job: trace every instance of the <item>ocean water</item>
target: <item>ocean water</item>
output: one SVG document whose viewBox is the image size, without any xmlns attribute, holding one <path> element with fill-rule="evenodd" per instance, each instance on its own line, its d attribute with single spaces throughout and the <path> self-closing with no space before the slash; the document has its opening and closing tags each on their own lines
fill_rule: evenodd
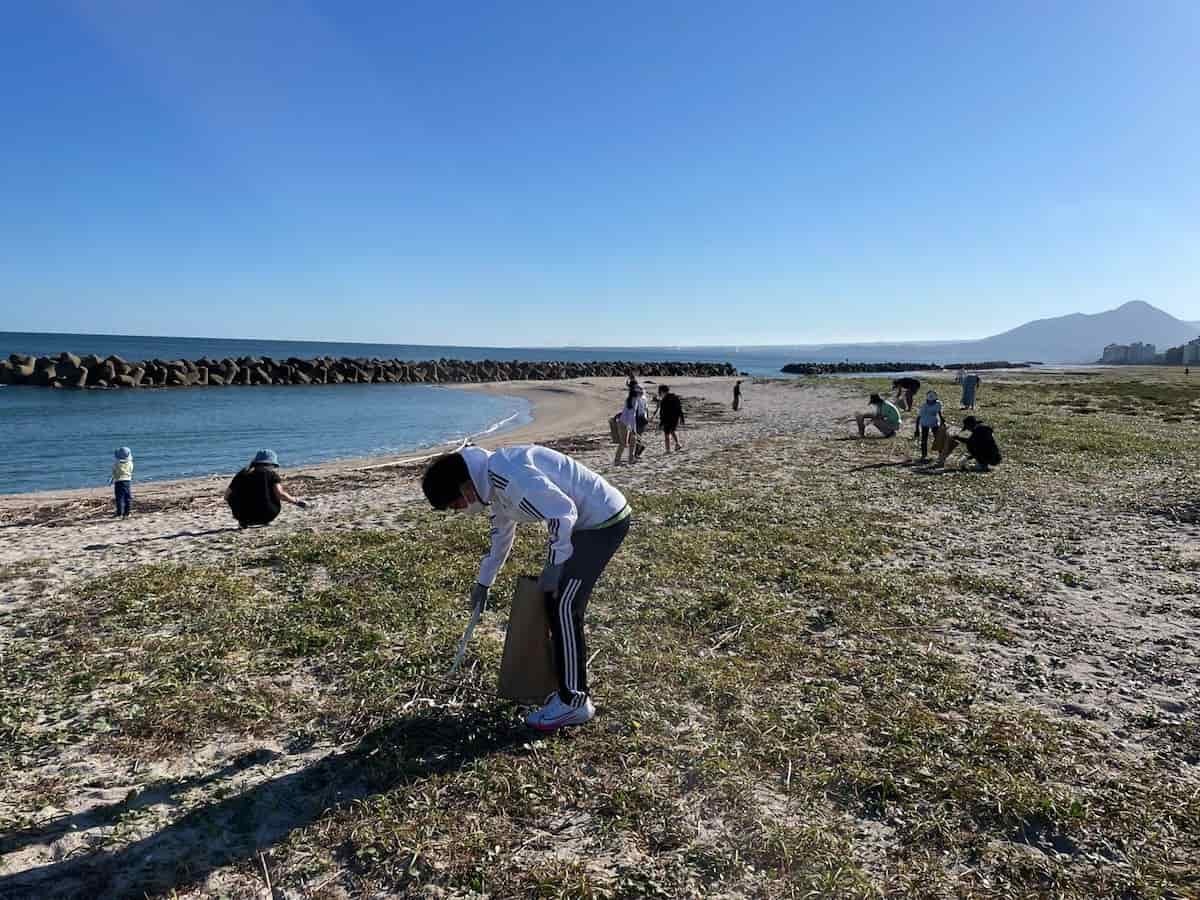
<svg viewBox="0 0 1200 900">
<path fill-rule="evenodd" d="M 285 467 L 345 458 L 399 453 L 529 422 L 530 406 L 521 399 L 422 385 L 339 385 L 92 391 L 53 390 L 25 387 L 0 388 L 0 432 L 6 451 L 0 458 L 0 494 L 82 487 L 107 483 L 114 447 L 128 445 L 135 451 L 135 482 L 234 472 L 261 446 L 275 449 Z M 13 353 L 54 356 L 65 350 L 78 354 L 118 355 L 128 361 L 263 356 L 274 358 L 332 356 L 406 359 L 629 361 L 728 362 L 749 375 L 780 377 L 781 366 L 798 360 L 795 349 L 718 347 L 700 348 L 646 347 L 503 348 L 0 332 L 0 358 Z"/>
<path fill-rule="evenodd" d="M 284 468 L 335 459 L 403 452 L 530 421 L 529 403 L 520 399 L 423 385 L 351 385 L 343 386 L 278 386 L 86 391 L 17 387 L 0 388 L 0 429 L 6 449 L 0 457 L 0 494 L 106 485 L 116 446 L 130 446 L 135 458 L 135 495 L 139 482 L 237 471 L 260 447 L 275 449 Z"/>
<path fill-rule="evenodd" d="M 6 451 L 0 458 L 0 494 L 106 484 L 114 448 L 128 444 L 135 454 L 135 482 L 233 472 L 261 447 L 275 448 L 285 468 L 336 459 L 405 452 L 529 421 L 529 404 L 519 399 L 423 385 L 342 385 L 101 391 L 63 391 L 24 387 L 0 388 L 0 432 Z M 13 353 L 54 356 L 65 350 L 78 354 L 118 355 L 127 360 L 269 356 L 273 358 L 335 356 L 412 359 L 729 362 L 748 374 L 777 376 L 784 363 L 795 361 L 785 349 L 695 348 L 497 348 L 0 332 L 0 358 Z"/>
</svg>

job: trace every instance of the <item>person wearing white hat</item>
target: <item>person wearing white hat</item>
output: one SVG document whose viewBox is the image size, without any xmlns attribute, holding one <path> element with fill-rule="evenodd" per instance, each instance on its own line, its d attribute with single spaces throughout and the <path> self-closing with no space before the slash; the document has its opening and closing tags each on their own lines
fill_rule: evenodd
<svg viewBox="0 0 1200 900">
<path fill-rule="evenodd" d="M 921 443 L 921 461 L 928 460 L 928 446 L 930 434 L 935 432 L 945 424 L 942 405 L 935 391 L 929 390 L 926 396 L 926 400 L 918 410 L 917 421 Z"/>
</svg>

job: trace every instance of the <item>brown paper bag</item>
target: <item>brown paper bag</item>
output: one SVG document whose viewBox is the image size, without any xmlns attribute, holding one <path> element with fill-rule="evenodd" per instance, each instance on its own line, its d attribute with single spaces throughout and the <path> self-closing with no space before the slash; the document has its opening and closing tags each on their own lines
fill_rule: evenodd
<svg viewBox="0 0 1200 900">
<path fill-rule="evenodd" d="M 542 702 L 558 688 L 553 656 L 553 650 L 545 608 L 544 593 L 538 588 L 537 579 L 522 575 L 518 580 L 511 607 L 500 670 L 498 693 L 503 697 L 521 702 Z"/>
</svg>

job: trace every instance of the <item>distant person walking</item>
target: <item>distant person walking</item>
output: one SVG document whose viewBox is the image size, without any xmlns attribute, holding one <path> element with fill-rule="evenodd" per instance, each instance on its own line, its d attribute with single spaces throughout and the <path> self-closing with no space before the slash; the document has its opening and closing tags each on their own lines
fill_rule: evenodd
<svg viewBox="0 0 1200 900">
<path fill-rule="evenodd" d="M 870 394 L 869 401 L 873 411 L 866 413 L 860 413 L 855 416 L 859 438 L 865 437 L 865 428 L 867 424 L 874 425 L 884 437 L 892 437 L 898 432 L 901 422 L 901 413 L 896 405 L 877 394 Z"/>
<path fill-rule="evenodd" d="M 928 447 L 930 434 L 936 432 L 944 423 L 943 407 L 936 393 L 932 390 L 927 392 L 926 399 L 917 412 L 917 425 L 921 442 L 921 460 L 925 461 L 928 457 Z"/>
<path fill-rule="evenodd" d="M 134 464 L 131 448 L 122 446 L 114 452 L 114 461 L 109 483 L 113 485 L 115 506 L 114 517 L 127 518 L 131 514 L 132 500 L 132 483 Z"/>
<path fill-rule="evenodd" d="M 660 385 L 658 389 L 659 401 L 659 414 L 660 426 L 664 435 L 665 450 L 668 455 L 671 451 L 671 446 L 673 441 L 676 452 L 682 449 L 677 435 L 678 426 L 685 424 L 684 414 L 681 401 L 677 394 L 672 393 L 667 385 Z"/>
<path fill-rule="evenodd" d="M 912 377 L 904 377 L 893 380 L 894 397 L 898 404 L 903 409 L 911 411 L 913 407 L 913 399 L 921 384 L 920 380 Z"/>
<path fill-rule="evenodd" d="M 738 380 L 735 384 L 733 391 L 733 398 L 732 407 L 735 412 L 740 409 L 742 391 L 741 389 L 742 381 Z"/>
<path fill-rule="evenodd" d="M 617 417 L 620 440 L 614 460 L 614 464 L 620 464 L 623 451 L 628 451 L 628 460 L 630 464 L 636 462 L 644 448 L 639 441 L 639 426 L 643 431 L 648 420 L 648 412 L 642 387 L 634 381 L 630 387 L 624 405 Z"/>
<path fill-rule="evenodd" d="M 974 409 L 976 401 L 976 394 L 978 386 L 982 380 L 976 373 L 972 373 L 963 375 L 962 382 L 962 388 L 961 409 Z"/>
<path fill-rule="evenodd" d="M 282 502 L 288 502 L 302 509 L 307 507 L 307 503 L 288 494 L 284 488 L 278 470 L 277 454 L 272 450 L 266 449 L 259 451 L 248 465 L 236 474 L 225 491 L 224 497 L 241 528 L 269 524 L 280 514 Z"/>
</svg>

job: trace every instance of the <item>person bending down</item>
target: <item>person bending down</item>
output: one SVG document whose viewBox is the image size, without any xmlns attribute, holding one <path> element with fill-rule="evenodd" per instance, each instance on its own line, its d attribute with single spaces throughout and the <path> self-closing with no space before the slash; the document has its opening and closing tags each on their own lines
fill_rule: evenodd
<svg viewBox="0 0 1200 900">
<path fill-rule="evenodd" d="M 920 380 L 912 377 L 904 377 L 893 380 L 894 398 L 900 407 L 911 412 L 913 406 L 914 397 L 921 384 Z"/>
<path fill-rule="evenodd" d="M 855 416 L 859 438 L 865 437 L 865 429 L 868 424 L 873 425 L 885 437 L 891 437 L 895 435 L 900 427 L 901 419 L 900 411 L 891 401 L 883 399 L 877 394 L 870 394 L 869 403 L 872 408 L 872 412 L 860 413 Z"/>
<path fill-rule="evenodd" d="M 240 527 L 269 524 L 281 513 L 281 502 L 287 502 L 306 509 L 307 502 L 291 497 L 283 487 L 278 470 L 277 454 L 272 450 L 265 449 L 259 451 L 248 465 L 236 474 L 225 491 L 224 497 Z"/>
<path fill-rule="evenodd" d="M 963 433 L 949 437 L 939 457 L 938 464 L 943 466 L 950 455 L 959 445 L 965 446 L 968 457 L 975 460 L 978 470 L 984 472 L 988 471 L 990 466 L 997 465 L 1002 461 L 1002 456 L 995 440 L 992 428 L 986 425 L 973 416 L 967 416 L 962 423 Z"/>
<path fill-rule="evenodd" d="M 471 597 L 473 607 L 486 608 L 490 589 L 509 555 L 518 524 L 544 522 L 548 530 L 548 552 L 538 584 L 544 593 L 554 650 L 558 689 L 543 706 L 526 717 L 527 725 L 545 732 L 590 721 L 596 712 L 588 690 L 584 613 L 593 588 L 630 530 L 632 512 L 624 496 L 601 476 L 562 453 L 533 444 L 489 451 L 473 446 L 436 458 L 425 472 L 421 488 L 435 510 L 451 509 L 471 515 L 487 511 L 490 521 L 490 548 L 481 562 Z"/>
</svg>

